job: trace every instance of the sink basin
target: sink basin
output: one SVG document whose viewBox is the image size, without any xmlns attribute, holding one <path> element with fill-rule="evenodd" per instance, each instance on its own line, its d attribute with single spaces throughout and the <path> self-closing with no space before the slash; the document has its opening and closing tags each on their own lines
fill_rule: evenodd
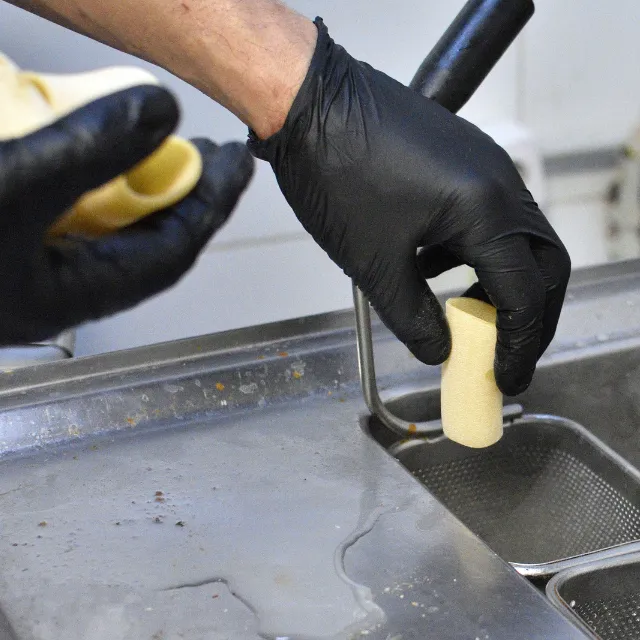
<svg viewBox="0 0 640 640">
<path fill-rule="evenodd" d="M 375 417 L 366 420 L 366 429 L 459 519 L 523 575 L 543 580 L 562 570 L 597 559 L 618 555 L 640 538 L 640 452 L 640 346 L 635 342 L 594 345 L 581 353 L 551 358 L 541 367 L 530 390 L 518 400 L 529 414 L 508 423 L 501 442 L 484 450 L 467 449 L 443 437 L 400 441 Z M 387 405 L 397 415 L 409 421 L 423 421 L 439 417 L 438 389 L 397 394 Z"/>
</svg>

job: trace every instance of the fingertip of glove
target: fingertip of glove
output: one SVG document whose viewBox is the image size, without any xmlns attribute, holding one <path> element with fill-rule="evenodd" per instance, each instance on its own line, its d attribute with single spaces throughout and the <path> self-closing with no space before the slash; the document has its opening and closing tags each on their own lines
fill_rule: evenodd
<svg viewBox="0 0 640 640">
<path fill-rule="evenodd" d="M 441 364 L 446 361 L 449 356 L 451 349 L 451 340 L 448 331 L 445 336 L 435 339 L 425 340 L 418 342 L 414 342 L 407 345 L 410 350 L 416 358 L 425 364 L 433 366 Z"/>
<path fill-rule="evenodd" d="M 150 85 L 147 85 L 134 88 L 134 92 L 138 90 L 141 101 L 141 105 L 138 118 L 138 125 L 151 131 L 162 130 L 173 131 L 176 127 L 180 118 L 180 109 L 177 101 L 171 92 L 162 87 Z"/>
<path fill-rule="evenodd" d="M 523 374 L 514 376 L 506 372 L 502 372 L 496 371 L 495 375 L 497 385 L 500 390 L 505 396 L 512 397 L 522 394 L 528 389 L 531 384 L 533 379 L 534 371 L 527 372 Z"/>
<path fill-rule="evenodd" d="M 205 187 L 209 184 L 213 191 L 209 196 L 230 212 L 242 193 L 246 188 L 254 172 L 254 160 L 244 144 L 233 142 L 220 146 L 207 139 L 194 139 L 192 141 L 201 153 L 203 160 L 203 180 Z"/>
<path fill-rule="evenodd" d="M 245 145 L 239 142 L 233 142 L 225 144 L 221 149 L 221 152 L 228 154 L 230 164 L 236 168 L 232 171 L 237 177 L 240 188 L 244 189 L 252 177 L 255 169 L 255 162 L 253 157 Z"/>
<path fill-rule="evenodd" d="M 121 132 L 124 126 L 129 128 L 133 135 L 144 136 L 145 140 L 150 140 L 156 145 L 176 128 L 180 118 L 180 110 L 177 100 L 169 90 L 160 86 L 150 85 L 139 85 L 110 94 L 87 106 L 91 110 L 102 110 L 107 116 L 109 122 L 113 122 L 114 127 L 106 129 Z"/>
</svg>

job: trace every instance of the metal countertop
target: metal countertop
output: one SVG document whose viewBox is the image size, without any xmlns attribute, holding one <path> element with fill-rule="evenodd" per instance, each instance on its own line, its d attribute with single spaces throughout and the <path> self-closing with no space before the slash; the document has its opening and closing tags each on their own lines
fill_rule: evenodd
<svg viewBox="0 0 640 640">
<path fill-rule="evenodd" d="M 359 392 L 352 313 L 347 312 L 23 370 L 0 376 L 0 465 L 0 605 L 11 628 L 4 636 L 17 640 L 226 639 L 287 638 L 291 640 L 367 638 L 383 640 L 571 640 L 585 637 L 552 607 L 543 596 L 469 532 L 360 427 L 365 408 Z M 559 334 L 548 359 L 570 357 L 607 339 L 625 339 L 624 331 L 640 317 L 640 282 L 636 263 L 591 271 L 575 278 Z M 438 373 L 417 363 L 379 324 L 375 325 L 379 378 L 389 390 L 407 384 L 438 385 Z M 606 311 L 623 299 L 614 319 Z"/>
</svg>

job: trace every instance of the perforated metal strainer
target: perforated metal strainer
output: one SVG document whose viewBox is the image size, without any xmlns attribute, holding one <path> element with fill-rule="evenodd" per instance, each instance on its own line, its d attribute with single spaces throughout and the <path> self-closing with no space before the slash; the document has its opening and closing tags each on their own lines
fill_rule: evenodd
<svg viewBox="0 0 640 640">
<path fill-rule="evenodd" d="M 581 567 L 558 574 L 547 585 L 547 594 L 556 607 L 569 617 L 582 624 L 597 638 L 604 640 L 640 640 L 640 555 L 637 551 L 640 545 L 635 545 L 636 552 L 631 554 L 588 564 Z"/>
<path fill-rule="evenodd" d="M 462 447 L 443 437 L 428 440 L 406 441 L 392 447 L 391 453 L 406 467 L 452 512 L 500 556 L 511 563 L 521 574 L 533 577 L 547 577 L 559 571 L 598 557 L 607 557 L 621 553 L 625 545 L 640 539 L 640 473 L 581 426 L 568 420 L 547 416 L 525 416 L 505 426 L 504 439 L 488 449 L 478 450 Z"/>
</svg>

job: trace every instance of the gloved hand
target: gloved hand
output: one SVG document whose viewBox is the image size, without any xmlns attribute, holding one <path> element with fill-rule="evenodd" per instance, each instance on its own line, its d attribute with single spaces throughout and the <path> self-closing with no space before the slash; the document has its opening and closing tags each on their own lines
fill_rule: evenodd
<svg viewBox="0 0 640 640">
<path fill-rule="evenodd" d="M 490 300 L 498 310 L 498 342 L 495 364 L 496 382 L 506 394 L 518 394 L 530 384 L 537 360 L 554 336 L 570 272 L 570 261 L 565 248 L 537 206 L 507 153 L 476 127 L 382 73 L 355 59 L 331 40 L 325 26 L 318 19 L 318 42 L 309 70 L 281 131 L 263 142 L 250 133 L 249 147 L 256 156 L 270 161 L 284 195 L 305 228 L 364 293 L 385 323 L 423 363 L 440 364 L 450 352 L 450 337 L 442 309 L 424 280 L 465 262 L 475 269 L 480 284 L 467 293 Z"/>
<path fill-rule="evenodd" d="M 203 176 L 191 194 L 175 206 L 155 214 L 115 234 L 94 240 L 68 236 L 58 240 L 45 239 L 49 226 L 83 194 L 133 167 L 160 145 L 178 122 L 178 106 L 169 92 L 156 86 L 140 86 L 97 100 L 33 134 L 0 143 L 0 344 L 13 344 L 46 339 L 73 325 L 126 309 L 174 284 L 190 267 L 211 236 L 224 224 L 252 175 L 253 161 L 243 144 L 230 144 L 220 147 L 207 140 L 195 141 L 203 157 Z"/>
</svg>

